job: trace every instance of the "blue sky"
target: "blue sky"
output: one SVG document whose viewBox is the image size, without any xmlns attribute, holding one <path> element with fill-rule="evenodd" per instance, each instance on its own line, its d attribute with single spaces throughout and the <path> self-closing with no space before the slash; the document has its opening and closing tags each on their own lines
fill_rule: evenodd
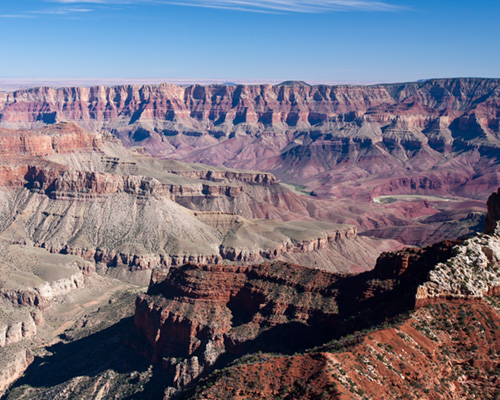
<svg viewBox="0 0 500 400">
<path fill-rule="evenodd" d="M 238 0 L 85 0 L 0 0 L 0 39 L 2 59 L 0 66 L 0 78 L 148 78 L 250 80 L 363 81 L 406 81 L 436 77 L 474 76 L 485 77 L 500 77 L 500 2 L 496 0 L 376 0 L 258 0 L 254 1 Z"/>
</svg>

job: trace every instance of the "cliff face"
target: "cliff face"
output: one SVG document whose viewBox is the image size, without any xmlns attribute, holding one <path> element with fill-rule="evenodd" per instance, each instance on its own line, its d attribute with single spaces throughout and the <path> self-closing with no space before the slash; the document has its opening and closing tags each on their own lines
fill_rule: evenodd
<svg viewBox="0 0 500 400">
<path fill-rule="evenodd" d="M 40 122 L 51 123 L 61 120 L 106 122 L 121 119 L 133 123 L 138 120 L 181 121 L 190 121 L 195 126 L 215 127 L 221 125 L 220 131 L 227 127 L 245 123 L 266 126 L 285 124 L 292 127 L 302 125 L 307 126 L 316 125 L 334 116 L 364 113 L 373 110 L 379 112 L 372 118 L 380 120 L 387 114 L 413 116 L 416 124 L 426 121 L 419 115 L 428 114 L 429 118 L 456 116 L 475 109 L 480 117 L 494 119 L 499 93 L 499 80 L 477 78 L 432 80 L 416 83 L 380 85 L 364 87 L 348 86 L 265 85 L 247 86 L 198 86 L 181 87 L 167 84 L 156 86 L 130 86 L 52 89 L 44 87 L 3 94 L 0 98 L 1 120 L 3 124 L 18 123 L 28 126 Z"/>
<path fill-rule="evenodd" d="M 303 186 L 317 198 L 327 198 L 329 203 L 304 206 L 311 217 L 338 223 L 356 223 L 375 236 L 400 240 L 408 244 L 420 245 L 473 232 L 480 220 L 461 216 L 471 206 L 465 202 L 444 204 L 445 200 L 483 200 L 500 185 L 500 165 L 498 161 L 500 142 L 498 111 L 500 106 L 499 79 L 439 79 L 413 83 L 366 86 L 309 86 L 297 84 L 274 86 L 199 86 L 181 87 L 165 84 L 157 86 L 132 86 L 22 90 L 0 95 L 0 126 L 22 128 L 39 127 L 59 121 L 73 121 L 91 130 L 103 129 L 119 137 L 127 146 L 140 145 L 156 156 L 233 168 L 263 170 L 273 173 L 278 179 Z M 449 217 L 448 224 L 414 220 L 402 214 L 398 207 L 372 206 L 382 196 L 399 196 L 408 194 L 432 196 L 428 210 Z M 197 206 L 204 201 L 197 195 L 194 199 L 182 199 L 184 205 Z M 364 204 L 355 211 L 344 202 L 352 199 Z M 259 218 L 267 217 L 268 210 L 259 210 Z M 392 228 L 405 225 L 404 232 Z M 408 204 L 417 209 L 421 204 Z M 220 211 L 214 207 L 204 211 Z"/>
<path fill-rule="evenodd" d="M 13 351 L 8 354 L 0 354 L 0 359 L 2 362 L 2 367 L 0 370 L 0 393 L 4 391 L 7 387 L 21 377 L 26 369 L 33 361 L 34 357 L 30 350 L 23 347 L 16 347 Z"/>
<path fill-rule="evenodd" d="M 388 182 L 373 182 L 365 193 L 357 193 L 357 197 L 414 192 L 463 193 L 463 184 L 472 185 L 483 195 L 499 183 L 475 178 L 473 183 L 467 171 L 460 173 L 440 165 L 452 156 L 467 166 L 477 154 L 487 158 L 494 158 L 499 146 L 499 129 L 500 83 L 496 79 L 433 79 L 417 83 L 380 85 L 363 87 L 349 86 L 262 85 L 258 86 L 202 86 L 178 87 L 173 85 L 78 88 L 39 88 L 3 94 L 0 100 L 0 125 L 8 127 L 34 127 L 61 121 L 73 121 L 90 129 L 103 128 L 113 132 L 129 145 L 140 142 L 155 154 L 191 161 L 242 168 L 257 168 L 274 172 L 279 178 L 305 184 L 319 195 L 342 195 L 328 188 L 321 174 L 328 174 L 328 183 L 352 181 L 331 170 L 354 164 L 359 171 L 355 180 L 378 174 Z M 439 165 L 438 169 L 430 174 L 423 172 Z M 256 143 L 255 138 L 263 138 L 263 143 Z"/>
<path fill-rule="evenodd" d="M 282 220 L 299 219 L 312 220 L 307 211 L 308 203 L 279 183 L 272 174 L 253 171 L 243 171 L 155 159 L 138 150 L 128 151 L 115 138 L 103 133 L 91 133 L 71 123 L 60 123 L 35 130 L 0 130 L 4 146 L 0 159 L 0 216 L 0 237 L 10 242 L 43 247 L 51 252 L 77 255 L 100 265 L 101 270 L 117 275 L 117 266 L 134 271 L 138 281 L 148 283 L 148 270 L 158 266 L 182 265 L 187 262 L 211 263 L 230 262 L 260 262 L 271 259 L 302 257 L 304 262 L 327 268 L 325 252 L 346 256 L 354 248 L 366 248 L 361 256 L 347 264 L 346 269 L 356 268 L 366 269 L 372 265 L 380 248 L 395 248 L 393 243 L 381 243 L 368 238 L 358 239 L 355 227 L 313 221 L 295 222 L 273 222 L 270 218 Z M 35 303 L 36 297 L 25 295 Z"/>
<path fill-rule="evenodd" d="M 150 344 L 141 350 L 171 373 L 167 382 L 166 398 L 191 385 L 216 366 L 226 366 L 243 355 L 258 350 L 287 353 L 306 349 L 355 333 L 356 341 L 344 340 L 358 356 L 353 361 L 343 349 L 338 356 L 330 354 L 338 345 L 327 344 L 310 351 L 310 356 L 256 358 L 261 368 L 274 370 L 273 378 L 264 377 L 261 384 L 265 390 L 256 395 L 248 380 L 255 372 L 252 366 L 240 366 L 244 361 L 230 364 L 223 374 L 216 373 L 198 389 L 199 398 L 214 398 L 214 392 L 261 398 L 278 395 L 296 385 L 305 398 L 317 398 L 318 391 L 331 390 L 342 398 L 355 386 L 355 398 L 362 398 L 365 392 L 376 398 L 407 392 L 408 383 L 425 392 L 440 387 L 448 374 L 447 364 L 455 366 L 487 397 L 499 387 L 491 374 L 482 382 L 466 368 L 460 367 L 471 355 L 455 343 L 469 331 L 462 326 L 445 336 L 446 328 L 462 319 L 460 310 L 467 309 L 467 316 L 480 316 L 492 336 L 485 341 L 481 338 L 482 324 L 467 340 L 483 358 L 474 365 L 484 372 L 498 362 L 498 341 L 492 339 L 498 332 L 499 311 L 494 297 L 500 295 L 500 236 L 496 233 L 490 235 L 479 234 L 464 240 L 442 242 L 425 248 L 412 248 L 380 255 L 374 270 L 356 275 L 344 276 L 283 263 L 266 264 L 255 266 L 207 266 L 190 264 L 171 269 L 168 274 L 158 272 L 154 274 L 147 294 L 138 296 L 136 303 L 135 326 Z M 385 382 L 386 368 L 394 372 L 399 389 L 382 385 L 377 389 L 371 387 L 373 381 Z M 438 378 L 432 383 L 425 382 L 414 365 L 410 368 L 407 364 L 416 358 L 422 371 L 435 372 Z M 450 377 L 458 393 L 466 393 L 470 388 L 461 377 Z M 306 371 L 308 394 L 300 372 L 280 372 L 284 363 Z M 403 325 L 380 331 L 380 324 L 394 321 L 405 312 Z M 366 365 L 346 373 L 341 365 L 351 365 L 353 369 L 360 362 Z M 359 334 L 362 329 L 374 329 L 374 336 Z M 455 359 L 444 352 L 445 346 L 451 346 Z M 328 364 L 332 366 L 322 375 L 310 371 L 324 370 Z M 431 328 L 426 329 L 422 321 L 430 321 Z M 334 383 L 340 391 L 327 389 Z M 422 348 L 434 348 L 432 354 Z M 374 345 L 381 348 L 373 352 Z"/>
<path fill-rule="evenodd" d="M 65 153 L 85 150 L 89 151 L 99 149 L 102 145 L 102 135 L 88 132 L 77 125 L 69 123 L 62 123 L 50 127 L 46 127 L 35 130 L 13 130 L 0 128 L 0 157 L 33 156 L 46 156 L 58 153 Z"/>
<path fill-rule="evenodd" d="M 287 331 L 283 340 L 290 343 L 307 330 L 309 322 L 326 323 L 338 313 L 332 286 L 339 277 L 321 271 L 296 267 L 280 263 L 255 266 L 206 266 L 188 265 L 171 269 L 168 276 L 153 275 L 153 281 L 147 295 L 140 295 L 136 302 L 135 325 L 152 346 L 149 355 L 155 361 L 163 364 L 165 368 L 184 368 L 194 363 L 199 366 L 193 375 L 185 374 L 182 380 L 176 378 L 173 383 L 178 389 L 215 364 L 221 354 L 227 351 L 238 353 L 255 348 L 254 341 L 266 331 L 268 335 L 279 335 L 280 328 L 293 320 L 297 332 Z M 258 341 L 264 346 L 266 341 L 262 336 Z"/>
</svg>

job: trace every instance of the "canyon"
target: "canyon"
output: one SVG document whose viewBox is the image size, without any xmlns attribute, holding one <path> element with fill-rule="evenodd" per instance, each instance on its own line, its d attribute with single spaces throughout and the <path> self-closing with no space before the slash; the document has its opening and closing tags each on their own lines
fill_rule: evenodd
<svg viewBox="0 0 500 400">
<path fill-rule="evenodd" d="M 35 88 L 0 94 L 0 391 L 2 399 L 87 398 L 217 399 L 222 398 L 328 398 L 351 399 L 420 398 L 425 399 L 494 398 L 498 390 L 500 303 L 500 161 L 500 80 L 466 78 L 365 86 L 315 86 L 292 81 L 277 85 L 199 86 L 152 85 L 78 88 Z"/>
<path fill-rule="evenodd" d="M 339 275 L 283 263 L 248 266 L 188 265 L 170 270 L 168 274 L 154 274 L 147 294 L 138 296 L 136 303 L 135 326 L 150 344 L 141 350 L 170 373 L 164 398 L 295 398 L 382 399 L 399 397 L 439 399 L 456 398 L 493 398 L 498 392 L 498 337 L 500 278 L 500 224 L 490 233 L 476 235 L 469 239 L 443 242 L 424 248 L 410 248 L 380 256 L 374 269 L 357 275 Z M 498 197 L 495 193 L 489 200 L 489 205 L 498 205 Z M 424 380 L 423 376 L 433 376 L 433 380 Z"/>
<path fill-rule="evenodd" d="M 81 337 L 78 328 L 67 329 L 63 343 L 28 366 L 24 377 L 6 392 L 5 399 L 48 398 L 57 393 L 60 398 L 104 396 L 121 398 L 206 399 L 233 398 L 379 399 L 394 398 L 437 399 L 494 399 L 499 390 L 500 262 L 500 221 L 489 218 L 491 227 L 466 239 L 440 242 L 423 248 L 412 247 L 381 254 L 372 270 L 354 274 L 340 274 L 300 266 L 281 261 L 250 265 L 187 264 L 153 271 L 148 291 L 137 295 L 133 319 L 126 318 L 102 331 Z M 495 215 L 499 202 L 495 192 L 489 199 L 489 216 Z M 111 304 L 95 313 L 106 313 L 114 309 Z M 70 366 L 66 372 L 59 369 L 61 364 Z M 90 355 L 92 362 L 83 361 Z"/>
<path fill-rule="evenodd" d="M 60 123 L 35 130 L 0 130 L 0 141 L 2 145 L 0 177 L 1 215 L 0 238 L 9 243 L 42 247 L 53 253 L 72 254 L 95 263 L 101 272 L 147 285 L 151 268 L 183 264 L 187 262 L 213 263 L 228 262 L 259 262 L 266 259 L 285 259 L 313 265 L 324 269 L 361 270 L 372 267 L 379 252 L 401 246 L 395 241 L 359 236 L 355 226 L 318 221 L 307 215 L 307 202 L 277 181 L 273 174 L 213 167 L 167 160 L 158 160 L 136 149 L 126 150 L 114 136 L 102 132 L 92 133 L 72 123 Z"/>
<path fill-rule="evenodd" d="M 371 236 L 396 239 L 407 244 L 421 245 L 473 232 L 480 227 L 486 197 L 500 185 L 498 167 L 500 83 L 499 79 L 458 78 L 425 80 L 421 82 L 364 86 L 310 86 L 301 82 L 287 82 L 279 85 L 199 86 L 152 85 L 80 88 L 35 88 L 0 94 L 0 126 L 19 129 L 38 128 L 62 121 L 71 121 L 91 131 L 105 130 L 116 136 L 127 146 L 139 146 L 157 157 L 233 168 L 271 172 L 281 181 L 299 185 L 299 189 L 325 201 L 313 202 L 306 198 L 308 216 L 315 219 L 357 225 Z M 423 197 L 403 201 L 400 196 L 409 194 Z M 381 196 L 391 196 L 389 204 L 377 202 Z"/>
<path fill-rule="evenodd" d="M 272 259 L 282 259 L 314 265 L 320 268 L 345 272 L 370 269 L 381 250 L 401 247 L 398 242 L 358 236 L 357 227 L 318 221 L 303 215 L 305 202 L 269 173 L 219 168 L 181 162 L 155 159 L 139 149 L 127 149 L 112 135 L 104 131 L 90 132 L 73 123 L 59 123 L 39 128 L 15 130 L 0 127 L 0 254 L 2 277 L 0 281 L 0 392 L 15 381 L 53 345 L 108 329 L 133 312 L 134 296 L 149 282 L 153 268 L 167 268 L 188 262 L 213 263 L 259 262 Z"/>
</svg>

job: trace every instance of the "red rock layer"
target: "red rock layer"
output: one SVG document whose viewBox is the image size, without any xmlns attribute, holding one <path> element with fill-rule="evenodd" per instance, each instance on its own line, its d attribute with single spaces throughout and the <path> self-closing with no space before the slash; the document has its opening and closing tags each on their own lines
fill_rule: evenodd
<svg viewBox="0 0 500 400">
<path fill-rule="evenodd" d="M 340 114 L 363 113 L 369 110 L 377 111 L 377 119 L 383 118 L 379 110 L 386 110 L 388 119 L 390 115 L 428 115 L 432 118 L 444 115 L 439 110 L 445 110 L 444 116 L 460 114 L 468 109 L 477 108 L 481 115 L 490 117 L 498 105 L 498 79 L 464 79 L 433 80 L 417 83 L 365 86 L 309 86 L 297 84 L 272 86 L 268 85 L 244 86 L 201 86 L 197 85 L 186 87 L 164 84 L 157 86 L 130 86 L 52 89 L 44 87 L 2 94 L 0 98 L 1 122 L 41 122 L 52 123 L 59 119 L 79 121 L 95 120 L 106 121 L 124 117 L 135 121 L 141 118 L 170 120 L 181 119 L 205 120 L 219 123 L 229 121 L 235 124 L 243 122 L 268 124 L 285 123 L 291 126 L 307 123 L 314 124 Z M 490 95 L 484 100 L 484 94 Z"/>
<path fill-rule="evenodd" d="M 71 152 L 79 150 L 97 150 L 102 143 L 98 135 L 89 132 L 72 123 L 61 123 L 49 128 L 43 128 L 37 131 L 29 130 L 15 130 L 0 128 L 0 157 L 31 156 L 35 157 L 46 156 L 58 153 L 62 153 Z"/>
<path fill-rule="evenodd" d="M 245 398 L 262 399 L 274 398 L 327 399 L 368 399 L 381 400 L 402 398 L 431 400 L 446 399 L 494 399 L 500 390 L 498 375 L 500 344 L 499 334 L 500 319 L 498 309 L 485 301 L 475 302 L 462 301 L 458 303 L 441 303 L 413 312 L 404 323 L 327 345 L 302 355 L 286 356 L 263 355 L 250 357 L 213 375 L 197 386 L 193 399 Z"/>
<path fill-rule="evenodd" d="M 274 86 L 201 86 L 179 87 L 172 85 L 49 89 L 39 88 L 0 95 L 0 125 L 8 127 L 37 127 L 63 120 L 74 121 L 92 130 L 104 128 L 119 137 L 128 145 L 139 143 L 153 154 L 163 157 L 242 169 L 266 170 L 284 181 L 302 185 L 316 197 L 328 199 L 329 203 L 300 205 L 308 217 L 339 223 L 357 224 L 374 236 L 399 240 L 407 244 L 421 245 L 471 232 L 479 222 L 476 217 L 450 220 L 450 224 L 439 224 L 415 219 L 397 206 L 373 205 L 373 200 L 384 195 L 418 194 L 483 200 L 500 185 L 500 166 L 497 155 L 500 148 L 499 114 L 500 100 L 499 79 L 437 79 L 422 82 L 361 87 L 345 86 L 309 86 L 296 83 Z M 444 204 L 433 199 L 427 212 L 451 216 L 449 208 L 460 207 L 460 213 L 468 209 L 466 205 Z M 275 210 L 265 211 L 263 206 L 258 209 L 258 218 L 275 217 Z M 356 200 L 360 206 L 342 204 L 343 199 Z M 217 189 L 207 186 L 206 192 Z M 269 179 L 262 174 L 259 179 Z"/>
<path fill-rule="evenodd" d="M 27 184 L 34 188 L 41 189 L 44 183 L 51 183 L 62 173 L 68 169 L 64 166 L 43 159 L 44 156 L 48 156 L 58 153 L 69 153 L 77 151 L 98 151 L 103 142 L 100 136 L 87 131 L 72 123 L 62 123 L 48 128 L 44 128 L 37 131 L 15 130 L 0 128 L 0 186 L 23 186 Z"/>
<path fill-rule="evenodd" d="M 355 329 L 362 329 L 415 306 L 415 295 L 418 285 L 426 279 L 429 272 L 436 263 L 445 261 L 453 255 L 452 242 L 445 242 L 423 249 L 410 249 L 395 253 L 383 253 L 374 270 L 354 276 L 344 276 L 284 263 L 265 264 L 254 266 L 208 266 L 189 264 L 179 267 L 172 267 L 167 274 L 154 273 L 148 294 L 139 296 L 136 303 L 135 326 L 150 342 L 149 357 L 160 363 L 164 357 L 198 357 L 201 366 L 209 367 L 221 353 L 239 354 L 253 348 L 278 348 L 311 345 L 332 336 L 348 333 Z M 276 339 L 286 334 L 286 339 Z"/>
<path fill-rule="evenodd" d="M 322 397 L 363 399 L 365 395 L 375 399 L 396 398 L 414 388 L 416 398 L 437 399 L 463 398 L 467 393 L 476 391 L 487 398 L 498 391 L 499 383 L 492 370 L 500 365 L 500 344 L 498 340 L 500 313 L 496 300 L 487 300 L 487 296 L 497 296 L 499 292 L 498 237 L 479 236 L 467 240 L 447 241 L 423 248 L 410 248 L 380 255 L 374 270 L 357 275 L 343 276 L 283 263 L 264 264 L 256 266 L 203 266 L 190 264 L 153 273 L 148 294 L 137 296 L 134 326 L 150 345 L 142 349 L 152 360 L 177 371 L 173 380 L 164 383 L 174 391 L 191 386 L 196 398 L 267 398 L 279 396 L 316 399 Z M 218 363 L 222 365 L 256 350 L 290 353 L 320 345 L 305 356 L 279 357 L 270 355 L 242 358 L 219 373 L 215 373 L 196 387 L 192 384 L 208 373 Z M 487 279 L 487 284 L 480 287 L 481 295 L 469 295 L 469 287 L 443 298 L 439 289 L 430 290 L 434 283 L 446 288 L 480 272 L 476 279 Z M 406 312 L 404 324 L 381 330 L 381 324 L 391 321 Z M 431 282 L 426 299 L 419 295 L 423 287 Z M 358 332 L 366 328 L 374 330 L 369 336 Z M 497 205 L 489 202 L 490 212 Z M 457 266 L 456 270 L 447 271 L 449 266 Z M 451 383 L 453 392 L 446 390 Z"/>
</svg>

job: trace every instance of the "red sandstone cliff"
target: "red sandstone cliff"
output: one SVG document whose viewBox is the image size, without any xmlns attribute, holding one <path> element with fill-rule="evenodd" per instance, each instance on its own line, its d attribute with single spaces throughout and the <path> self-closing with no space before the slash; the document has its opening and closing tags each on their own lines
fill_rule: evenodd
<svg viewBox="0 0 500 400">
<path fill-rule="evenodd" d="M 497 234 L 487 235 L 479 234 L 468 239 L 438 243 L 422 249 L 414 248 L 381 255 L 374 270 L 357 275 L 343 276 L 283 263 L 266 264 L 255 266 L 203 266 L 190 264 L 153 274 L 148 294 L 138 296 L 136 303 L 135 327 L 149 344 L 138 348 L 171 373 L 165 383 L 165 399 L 175 396 L 213 399 L 228 396 L 260 398 L 287 396 L 314 399 L 323 397 L 363 399 L 366 394 L 375 399 L 403 396 L 432 399 L 476 398 L 490 398 L 499 388 L 496 370 L 499 360 L 498 322 L 500 318 L 497 296 L 500 292 L 500 238 Z M 226 368 L 206 376 L 215 366 Z M 298 351 L 307 349 L 306 354 L 284 355 Z M 274 353 L 248 355 L 258 350 Z M 489 201 L 490 215 L 496 205 Z M 451 384 L 452 392 L 443 389 Z"/>
<path fill-rule="evenodd" d="M 130 86 L 52 89 L 45 87 L 18 91 L 0 95 L 1 120 L 4 124 L 17 122 L 28 125 L 38 122 L 52 123 L 58 120 L 89 121 L 109 122 L 120 118 L 127 119 L 132 123 L 141 119 L 155 119 L 161 121 L 186 120 L 197 121 L 216 126 L 228 122 L 236 125 L 243 122 L 270 125 L 282 123 L 292 126 L 303 124 L 314 125 L 335 116 L 366 113 L 379 120 L 384 118 L 393 119 L 396 115 L 427 116 L 430 120 L 440 117 L 477 114 L 482 118 L 496 118 L 494 111 L 498 106 L 499 80 L 470 78 L 466 79 L 444 79 L 413 83 L 366 86 L 309 86 L 297 84 L 290 85 L 222 86 L 215 85 L 182 87 L 166 84 L 155 86 Z"/>
</svg>

